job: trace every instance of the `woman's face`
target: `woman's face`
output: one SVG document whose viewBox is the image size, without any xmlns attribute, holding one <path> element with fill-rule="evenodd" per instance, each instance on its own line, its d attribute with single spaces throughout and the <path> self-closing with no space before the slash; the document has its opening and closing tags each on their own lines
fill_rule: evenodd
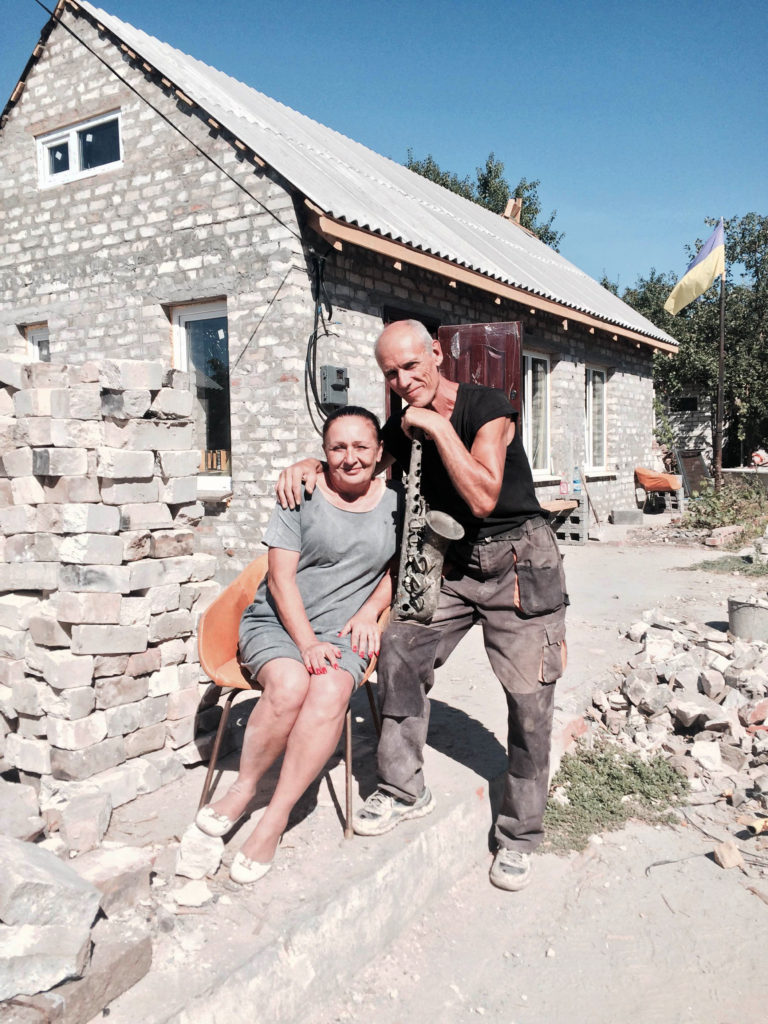
<svg viewBox="0 0 768 1024">
<path fill-rule="evenodd" d="M 329 427 L 323 445 L 331 483 L 340 490 L 355 490 L 361 487 L 367 487 L 373 477 L 376 465 L 382 454 L 382 445 L 378 442 L 374 425 L 366 418 L 358 416 L 342 416 L 332 422 Z"/>
</svg>

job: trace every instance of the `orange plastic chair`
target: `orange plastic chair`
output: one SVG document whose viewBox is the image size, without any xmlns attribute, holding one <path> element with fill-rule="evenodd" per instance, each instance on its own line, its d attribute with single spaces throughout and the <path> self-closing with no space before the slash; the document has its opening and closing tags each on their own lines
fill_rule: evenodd
<svg viewBox="0 0 768 1024">
<path fill-rule="evenodd" d="M 267 574 L 268 556 L 263 555 L 248 565 L 229 586 L 225 588 L 203 614 L 199 623 L 198 634 L 199 661 L 204 671 L 215 685 L 231 691 L 226 698 L 216 735 L 198 808 L 206 804 L 224 733 L 233 701 L 240 691 L 261 691 L 260 687 L 241 666 L 238 657 L 238 638 L 240 621 L 245 608 L 252 603 L 257 588 Z M 345 723 L 346 813 L 344 834 L 347 839 L 352 836 L 352 750 L 351 711 L 348 706 Z M 377 734 L 381 734 L 381 724 L 372 688 L 369 680 L 378 659 L 372 657 L 362 681 L 366 689 Z M 378 619 L 382 630 L 389 619 L 389 608 Z"/>
</svg>

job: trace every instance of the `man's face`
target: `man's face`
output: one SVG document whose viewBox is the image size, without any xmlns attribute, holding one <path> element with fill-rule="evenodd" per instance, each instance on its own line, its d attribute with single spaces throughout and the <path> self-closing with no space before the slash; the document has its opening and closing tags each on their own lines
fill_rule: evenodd
<svg viewBox="0 0 768 1024">
<path fill-rule="evenodd" d="M 376 355 L 380 367 L 391 389 L 408 404 L 417 407 L 428 407 L 434 399 L 440 379 L 439 368 L 442 361 L 442 354 L 438 341 L 433 341 L 430 349 L 426 350 L 421 339 L 408 330 L 396 327 L 384 331 L 379 340 Z"/>
</svg>

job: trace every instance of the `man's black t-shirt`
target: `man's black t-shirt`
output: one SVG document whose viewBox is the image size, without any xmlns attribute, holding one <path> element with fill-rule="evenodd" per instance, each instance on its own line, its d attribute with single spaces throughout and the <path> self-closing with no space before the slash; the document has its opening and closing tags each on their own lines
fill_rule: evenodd
<svg viewBox="0 0 768 1024">
<path fill-rule="evenodd" d="M 519 429 L 515 429 L 515 437 L 507 448 L 503 480 L 498 502 L 492 513 L 484 519 L 476 517 L 454 487 L 443 465 L 434 442 L 424 441 L 422 458 L 422 494 L 430 508 L 448 513 L 464 526 L 467 539 L 472 541 L 504 532 L 537 515 L 548 515 L 541 508 L 536 497 L 529 461 L 523 447 Z M 450 421 L 465 447 L 470 450 L 477 433 L 484 424 L 500 417 L 509 418 L 516 422 L 517 414 L 502 391 L 478 385 L 460 383 Z M 410 460 L 411 442 L 401 428 L 402 411 L 388 418 L 382 430 L 385 451 L 392 455 L 407 473 Z"/>
</svg>

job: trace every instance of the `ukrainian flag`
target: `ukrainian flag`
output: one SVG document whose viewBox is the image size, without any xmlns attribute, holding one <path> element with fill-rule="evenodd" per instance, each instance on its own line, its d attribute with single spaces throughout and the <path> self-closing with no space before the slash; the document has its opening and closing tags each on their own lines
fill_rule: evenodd
<svg viewBox="0 0 768 1024">
<path fill-rule="evenodd" d="M 664 309 L 674 316 L 695 299 L 709 289 L 717 276 L 725 272 L 724 224 L 721 218 L 712 234 L 689 265 L 685 273 L 672 290 L 664 305 Z"/>
</svg>

